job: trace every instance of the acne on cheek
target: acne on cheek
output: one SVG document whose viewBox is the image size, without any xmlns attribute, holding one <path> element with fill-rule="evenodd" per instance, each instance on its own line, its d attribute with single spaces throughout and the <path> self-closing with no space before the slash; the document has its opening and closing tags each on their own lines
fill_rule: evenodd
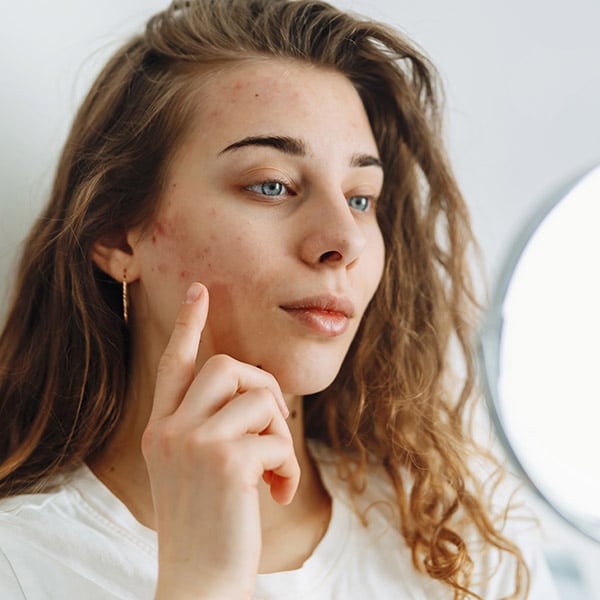
<svg viewBox="0 0 600 600">
<path fill-rule="evenodd" d="M 165 219 L 155 223 L 154 233 L 152 237 L 154 242 L 157 238 L 172 238 L 176 233 L 176 227 L 173 221 L 169 219 Z"/>
<path fill-rule="evenodd" d="M 248 248 L 241 235 L 234 235 L 224 244 L 222 239 L 211 229 L 203 231 L 202 235 L 208 238 L 204 244 L 199 244 L 198 234 L 190 230 L 189 219 L 181 214 L 161 218 L 155 222 L 151 237 L 151 241 L 158 259 L 151 270 L 160 274 L 161 278 L 171 276 L 185 285 L 196 279 L 205 283 L 210 290 L 212 284 L 220 282 L 228 288 L 231 294 L 234 288 L 236 294 L 248 293 L 255 287 L 257 274 L 250 266 L 257 263 L 248 254 Z M 206 213 L 211 221 L 218 215 L 215 207 L 209 207 Z M 241 260 L 235 260 L 236 256 Z"/>
<path fill-rule="evenodd" d="M 157 272 L 162 276 L 166 276 L 173 270 L 177 269 L 177 265 L 181 262 L 178 256 L 178 250 L 180 234 L 176 222 L 173 220 L 165 218 L 155 222 L 150 241 L 157 253 L 158 257 L 158 262 L 151 266 L 151 272 Z"/>
<path fill-rule="evenodd" d="M 211 272 L 213 265 L 211 245 L 215 242 L 215 235 L 210 233 L 210 244 L 199 248 L 193 248 L 197 242 L 191 235 L 189 241 L 186 231 L 186 225 L 183 219 L 176 218 L 164 218 L 156 221 L 150 238 L 151 244 L 156 250 L 159 261 L 151 267 L 151 272 L 158 272 L 162 277 L 172 274 L 183 282 L 188 283 L 194 279 Z"/>
</svg>

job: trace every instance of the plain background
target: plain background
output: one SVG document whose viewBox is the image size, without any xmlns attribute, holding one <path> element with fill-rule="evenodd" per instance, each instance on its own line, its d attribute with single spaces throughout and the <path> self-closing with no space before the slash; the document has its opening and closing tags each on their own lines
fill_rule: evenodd
<svg viewBox="0 0 600 600">
<path fill-rule="evenodd" d="M 393 24 L 421 46 L 439 68 L 446 91 L 446 138 L 456 173 L 471 209 L 474 228 L 481 244 L 491 281 L 497 276 L 503 258 L 526 219 L 555 188 L 600 160 L 600 34 L 600 2 L 596 0 L 507 0 L 493 2 L 482 0 L 349 0 L 334 3 Z M 89 84 L 110 53 L 129 33 L 139 28 L 150 14 L 166 6 L 163 0 L 53 0 L 32 0 L 19 2 L 0 0 L 0 282 L 0 313 L 10 289 L 14 261 L 19 244 L 46 197 L 56 160 L 74 112 Z M 576 558 L 575 566 L 589 585 L 586 595 L 576 596 L 574 589 L 568 599 L 600 597 L 599 577 L 594 565 L 600 564 L 600 547 L 574 534 L 542 509 L 550 553 L 565 554 Z"/>
</svg>

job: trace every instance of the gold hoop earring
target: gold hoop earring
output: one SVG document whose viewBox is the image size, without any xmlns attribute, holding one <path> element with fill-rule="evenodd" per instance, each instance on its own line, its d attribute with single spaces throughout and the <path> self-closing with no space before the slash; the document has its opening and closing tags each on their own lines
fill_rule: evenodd
<svg viewBox="0 0 600 600">
<path fill-rule="evenodd" d="M 128 307 L 127 284 L 127 272 L 125 268 L 123 272 L 122 287 L 122 295 L 123 313 L 123 317 L 125 324 L 128 324 Z"/>
</svg>

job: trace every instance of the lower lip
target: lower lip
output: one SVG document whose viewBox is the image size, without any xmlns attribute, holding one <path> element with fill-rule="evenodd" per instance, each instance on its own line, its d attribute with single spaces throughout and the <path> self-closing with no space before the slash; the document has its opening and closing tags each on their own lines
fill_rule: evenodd
<svg viewBox="0 0 600 600">
<path fill-rule="evenodd" d="M 322 335 L 329 336 L 338 336 L 344 333 L 348 329 L 350 320 L 345 314 L 338 312 L 325 311 L 317 309 L 303 308 L 294 309 L 284 308 L 287 313 L 306 327 Z"/>
</svg>

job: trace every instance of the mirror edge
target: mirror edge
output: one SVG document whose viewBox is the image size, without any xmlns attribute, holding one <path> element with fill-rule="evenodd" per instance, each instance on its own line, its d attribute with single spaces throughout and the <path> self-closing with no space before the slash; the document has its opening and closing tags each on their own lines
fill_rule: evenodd
<svg viewBox="0 0 600 600">
<path fill-rule="evenodd" d="M 600 523 L 597 535 L 592 534 L 579 518 L 551 501 L 538 486 L 526 470 L 515 452 L 505 431 L 497 386 L 499 378 L 499 363 L 498 359 L 503 325 L 503 306 L 512 276 L 532 236 L 549 213 L 589 174 L 600 167 L 600 161 L 590 165 L 558 187 L 539 204 L 525 221 L 524 225 L 513 237 L 512 242 L 502 261 L 498 276 L 494 279 L 491 295 L 483 316 L 476 341 L 476 350 L 480 383 L 495 434 L 510 463 L 516 470 L 516 475 L 522 479 L 538 498 L 565 522 L 586 537 L 596 542 L 600 542 Z"/>
</svg>

